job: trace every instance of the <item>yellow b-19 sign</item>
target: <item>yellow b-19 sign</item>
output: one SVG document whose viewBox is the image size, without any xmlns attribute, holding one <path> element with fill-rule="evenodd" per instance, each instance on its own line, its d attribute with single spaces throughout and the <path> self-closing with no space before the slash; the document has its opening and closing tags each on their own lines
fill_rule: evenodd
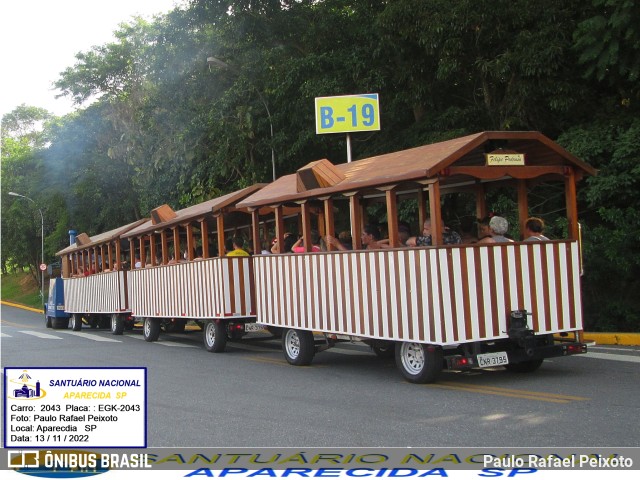
<svg viewBox="0 0 640 480">
<path fill-rule="evenodd" d="M 328 97 L 315 97 L 316 129 L 317 134 L 352 132 L 363 131 L 376 131 L 380 129 L 378 94 L 355 95 Z"/>
</svg>

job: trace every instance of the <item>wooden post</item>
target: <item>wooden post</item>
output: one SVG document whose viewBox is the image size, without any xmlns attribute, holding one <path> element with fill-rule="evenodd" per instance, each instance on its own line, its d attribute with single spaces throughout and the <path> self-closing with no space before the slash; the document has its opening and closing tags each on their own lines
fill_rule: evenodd
<svg viewBox="0 0 640 480">
<path fill-rule="evenodd" d="M 323 199 L 324 207 L 324 236 L 329 235 L 335 238 L 335 226 L 333 210 L 333 200 L 330 196 Z M 329 244 L 326 245 L 328 251 L 336 250 L 334 249 L 336 248 Z"/>
<path fill-rule="evenodd" d="M 524 233 L 526 221 L 529 215 L 528 212 L 528 198 L 527 185 L 525 180 L 518 180 L 517 184 L 518 200 L 519 229 L 520 240 L 524 239 Z"/>
<path fill-rule="evenodd" d="M 353 249 L 357 250 L 362 248 L 361 236 L 363 227 L 362 222 L 362 211 L 359 197 L 356 192 L 350 195 L 350 205 L 351 227 Z"/>
<path fill-rule="evenodd" d="M 194 257 L 195 248 L 195 244 L 193 232 L 193 227 L 191 223 L 185 225 L 187 237 L 187 261 L 193 261 Z"/>
<path fill-rule="evenodd" d="M 479 181 L 478 180 L 475 187 L 476 199 L 476 215 L 477 219 L 482 219 L 487 216 L 486 195 L 486 189 L 484 184 Z"/>
<path fill-rule="evenodd" d="M 180 238 L 179 231 L 179 226 L 175 225 L 177 226 L 172 227 L 173 238 L 174 252 L 174 258 L 176 262 L 180 262 L 181 252 Z"/>
<path fill-rule="evenodd" d="M 394 248 L 398 248 L 400 246 L 398 226 L 398 222 L 397 199 L 395 187 L 385 191 L 387 214 L 387 220 L 389 236 L 389 245 Z"/>
<path fill-rule="evenodd" d="M 262 244 L 260 236 L 259 211 L 259 208 L 251 210 L 252 226 L 252 236 L 253 248 L 254 254 L 260 254 L 262 251 Z"/>
<path fill-rule="evenodd" d="M 209 258 L 210 255 L 209 252 L 208 224 L 206 218 L 203 218 L 200 222 L 201 237 L 202 249 L 202 258 Z"/>
<path fill-rule="evenodd" d="M 427 208 L 427 195 L 425 191 L 421 187 L 418 193 L 418 218 L 419 222 L 418 231 L 418 235 L 422 235 L 423 226 L 428 217 Z"/>
<path fill-rule="evenodd" d="M 145 236 L 143 235 L 139 237 L 140 260 L 141 268 L 143 268 L 146 266 L 147 252 L 146 253 Z"/>
<path fill-rule="evenodd" d="M 215 215 L 217 226 L 218 251 L 218 256 L 223 257 L 226 255 L 225 242 L 224 221 L 223 214 L 224 213 L 220 212 Z"/>
<path fill-rule="evenodd" d="M 284 226 L 283 209 L 282 205 L 278 205 L 274 207 L 276 230 L 277 245 L 277 249 L 278 253 L 287 253 L 283 251 L 284 239 Z"/>
<path fill-rule="evenodd" d="M 160 233 L 161 242 L 161 246 L 162 264 L 164 265 L 168 264 L 169 260 L 169 249 L 168 244 L 167 231 L 163 229 Z"/>
<path fill-rule="evenodd" d="M 432 245 L 436 246 L 443 244 L 442 236 L 443 232 L 442 229 L 442 225 L 440 197 L 440 193 L 439 182 L 435 182 L 430 184 L 429 185 L 429 198 L 430 214 L 432 237 Z"/>
<path fill-rule="evenodd" d="M 565 180 L 565 196 L 567 216 L 568 226 L 568 233 L 571 240 L 579 240 L 579 228 L 577 218 L 577 201 L 575 171 L 570 167 L 566 167 Z"/>
<path fill-rule="evenodd" d="M 121 249 L 120 239 L 118 237 L 115 242 L 115 263 L 113 268 L 112 266 L 112 270 L 116 267 L 118 267 L 114 269 L 121 270 L 123 270 L 122 262 Z"/>
<path fill-rule="evenodd" d="M 308 202 L 304 202 L 301 206 L 301 220 L 302 224 L 303 244 L 305 252 L 312 252 L 311 227 L 311 214 Z"/>
<path fill-rule="evenodd" d="M 135 267 L 135 252 L 136 250 L 135 245 L 135 241 L 133 237 L 132 236 L 129 240 L 130 252 L 130 260 L 129 258 L 130 263 L 129 267 L 132 271 Z"/>
<path fill-rule="evenodd" d="M 156 258 L 157 254 L 157 250 L 155 242 L 155 235 L 151 232 L 148 237 L 149 238 L 150 246 L 150 262 L 149 262 L 151 266 L 155 266 L 157 265 Z"/>
</svg>

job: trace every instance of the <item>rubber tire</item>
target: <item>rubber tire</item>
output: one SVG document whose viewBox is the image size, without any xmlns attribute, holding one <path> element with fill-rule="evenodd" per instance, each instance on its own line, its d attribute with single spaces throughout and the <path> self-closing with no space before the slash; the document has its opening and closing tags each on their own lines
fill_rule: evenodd
<svg viewBox="0 0 640 480">
<path fill-rule="evenodd" d="M 69 319 L 67 318 L 53 318 L 52 321 L 52 328 L 55 329 L 67 329 L 69 326 Z"/>
<path fill-rule="evenodd" d="M 209 352 L 216 353 L 220 353 L 225 350 L 228 338 L 227 335 L 225 323 L 213 320 L 209 320 L 204 323 L 203 334 L 203 338 L 205 347 Z"/>
<path fill-rule="evenodd" d="M 125 327 L 125 322 L 124 318 L 120 315 L 113 313 L 111 316 L 110 327 L 112 335 L 123 335 Z"/>
<path fill-rule="evenodd" d="M 293 329 L 287 329 L 282 336 L 282 347 L 285 358 L 289 364 L 299 366 L 310 365 L 315 354 L 315 343 L 312 331 Z"/>
<path fill-rule="evenodd" d="M 71 315 L 70 324 L 72 330 L 75 331 L 80 331 L 82 328 L 82 315 L 78 313 L 75 313 Z"/>
<path fill-rule="evenodd" d="M 52 317 L 48 316 L 46 316 L 45 319 L 45 324 L 46 328 L 52 328 Z"/>
<path fill-rule="evenodd" d="M 533 360 L 530 360 L 517 363 L 509 364 L 505 365 L 505 370 L 516 373 L 530 373 L 535 371 L 543 364 L 543 359 L 537 359 Z"/>
<path fill-rule="evenodd" d="M 159 339 L 160 332 L 161 329 L 160 320 L 149 317 L 145 317 L 143 324 L 143 337 L 145 341 L 149 342 L 153 342 Z"/>
<path fill-rule="evenodd" d="M 395 349 L 395 356 L 396 364 L 405 379 L 412 383 L 432 383 L 437 379 L 443 368 L 443 353 L 441 348 L 426 344 L 409 342 L 400 342 Z"/>
</svg>

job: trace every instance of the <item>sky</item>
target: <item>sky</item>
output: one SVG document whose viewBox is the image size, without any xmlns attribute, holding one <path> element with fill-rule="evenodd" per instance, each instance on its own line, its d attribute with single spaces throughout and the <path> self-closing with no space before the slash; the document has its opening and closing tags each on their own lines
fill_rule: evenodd
<svg viewBox="0 0 640 480">
<path fill-rule="evenodd" d="M 136 15 L 151 19 L 154 14 L 166 13 L 176 5 L 183 4 L 183 0 L 0 0 L 0 55 L 1 60 L 0 81 L 0 117 L 22 104 L 44 108 L 56 115 L 63 115 L 75 109 L 67 98 L 55 99 L 57 93 L 52 86 L 63 70 L 74 65 L 76 53 L 90 50 L 92 46 L 107 44 L 114 39 L 113 34 L 120 23 L 127 22 Z"/>
</svg>

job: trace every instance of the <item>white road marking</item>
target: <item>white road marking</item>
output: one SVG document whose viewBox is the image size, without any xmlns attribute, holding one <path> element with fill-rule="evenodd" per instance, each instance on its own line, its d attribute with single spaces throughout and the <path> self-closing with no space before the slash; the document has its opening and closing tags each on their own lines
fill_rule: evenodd
<svg viewBox="0 0 640 480">
<path fill-rule="evenodd" d="M 80 332 L 70 331 L 65 331 L 64 334 L 76 336 L 87 339 L 100 342 L 111 342 L 120 343 L 123 341 L 113 339 L 99 335 Z"/>
<path fill-rule="evenodd" d="M 640 357 L 627 355 L 611 354 L 601 353 L 587 352 L 586 356 L 590 358 L 594 358 L 606 360 L 622 361 L 625 362 L 640 363 Z"/>
<path fill-rule="evenodd" d="M 36 331 L 20 331 L 18 332 L 44 339 L 53 339 L 62 340 L 62 337 L 52 335 Z"/>
</svg>

